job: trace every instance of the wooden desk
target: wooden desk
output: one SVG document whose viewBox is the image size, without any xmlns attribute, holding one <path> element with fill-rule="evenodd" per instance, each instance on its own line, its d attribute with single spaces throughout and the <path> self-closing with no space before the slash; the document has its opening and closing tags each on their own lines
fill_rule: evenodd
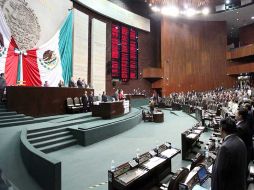
<svg viewBox="0 0 254 190">
<path fill-rule="evenodd" d="M 7 89 L 7 107 L 8 111 L 15 111 L 18 113 L 22 113 L 30 116 L 37 117 L 54 115 L 65 114 L 66 112 L 66 99 L 69 97 L 81 97 L 85 90 L 90 94 L 90 91 L 95 91 L 92 89 L 75 88 L 61 87 L 63 88 L 55 87 L 36 87 L 14 86 L 8 86 Z"/>
<path fill-rule="evenodd" d="M 126 100 L 137 99 L 144 99 L 145 97 L 145 95 L 139 94 L 141 95 L 136 94 L 138 95 L 127 94 L 125 95 L 126 99 Z"/>
<path fill-rule="evenodd" d="M 153 113 L 153 120 L 155 123 L 159 123 L 164 122 L 164 113 L 162 112 L 157 112 Z"/>
<path fill-rule="evenodd" d="M 92 116 L 95 117 L 102 117 L 104 119 L 109 119 L 115 117 L 120 116 L 124 114 L 124 108 L 123 101 L 118 101 L 116 102 L 102 102 L 98 105 L 94 105 L 92 108 Z"/>
</svg>

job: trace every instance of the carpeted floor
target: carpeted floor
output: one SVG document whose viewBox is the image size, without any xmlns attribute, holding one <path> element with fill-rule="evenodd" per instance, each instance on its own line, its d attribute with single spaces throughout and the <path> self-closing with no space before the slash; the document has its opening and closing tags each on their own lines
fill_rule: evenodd
<svg viewBox="0 0 254 190">
<path fill-rule="evenodd" d="M 196 123 L 196 120 L 181 111 L 172 112 L 168 110 L 164 110 L 164 116 L 165 122 L 158 124 L 147 122 L 142 122 L 137 126 L 130 130 L 111 138 L 92 145 L 87 147 L 83 147 L 78 145 L 55 152 L 47 155 L 62 161 L 62 190 L 85 190 L 90 189 L 103 190 L 107 190 L 107 184 L 103 183 L 107 181 L 107 170 L 110 168 L 111 160 L 114 160 L 116 166 L 128 161 L 135 157 L 137 147 L 142 153 L 156 147 L 156 144 L 161 144 L 167 141 L 172 143 L 172 146 L 181 149 L 181 132 L 189 128 Z M 28 174 L 23 164 L 20 154 L 19 146 L 20 132 L 23 127 L 29 127 L 27 126 L 19 126 L 0 129 L 0 168 L 2 168 L 8 178 L 21 190 L 40 190 L 40 188 Z M 181 160 L 181 155 L 179 155 L 172 160 L 173 172 L 180 167 L 188 165 L 189 163 Z M 210 135 L 204 134 L 202 139 L 206 140 Z"/>
</svg>

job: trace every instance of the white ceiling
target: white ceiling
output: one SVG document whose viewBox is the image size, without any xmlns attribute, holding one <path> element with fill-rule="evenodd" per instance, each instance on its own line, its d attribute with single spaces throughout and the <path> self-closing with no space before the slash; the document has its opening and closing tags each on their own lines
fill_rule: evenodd
<svg viewBox="0 0 254 190">
<path fill-rule="evenodd" d="M 190 18 L 189 19 L 197 20 L 214 21 L 225 21 L 227 22 L 228 30 L 228 34 L 233 36 L 237 35 L 238 29 L 241 27 L 254 23 L 254 19 L 251 19 L 251 17 L 254 17 L 254 4 L 253 4 L 238 9 L 225 11 L 225 12 L 218 13 L 206 15 L 197 15 Z"/>
</svg>

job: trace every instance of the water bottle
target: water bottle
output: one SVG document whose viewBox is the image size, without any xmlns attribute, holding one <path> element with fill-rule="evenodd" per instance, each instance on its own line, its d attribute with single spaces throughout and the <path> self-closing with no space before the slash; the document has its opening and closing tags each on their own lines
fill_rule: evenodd
<svg viewBox="0 0 254 190">
<path fill-rule="evenodd" d="M 115 170 L 115 163 L 113 159 L 111 162 L 111 171 L 114 172 Z"/>
<path fill-rule="evenodd" d="M 136 150 L 136 158 L 139 159 L 140 153 L 140 151 L 138 147 Z"/>
<path fill-rule="evenodd" d="M 208 159 L 209 155 L 208 148 L 206 145 L 205 150 L 205 158 Z"/>
</svg>

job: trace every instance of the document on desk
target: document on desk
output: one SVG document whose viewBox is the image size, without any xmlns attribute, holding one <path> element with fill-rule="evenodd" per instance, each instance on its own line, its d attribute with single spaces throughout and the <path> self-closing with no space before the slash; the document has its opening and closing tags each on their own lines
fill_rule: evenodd
<svg viewBox="0 0 254 190">
<path fill-rule="evenodd" d="M 191 132 L 198 134 L 202 133 L 202 130 L 194 130 Z"/>
<path fill-rule="evenodd" d="M 158 157 L 154 157 L 152 158 L 143 164 L 143 166 L 150 170 L 151 169 L 155 167 L 161 163 L 166 160 L 166 159 Z"/>
<path fill-rule="evenodd" d="M 185 137 L 189 138 L 194 139 L 200 134 L 198 134 L 194 133 L 191 133 Z"/>
<path fill-rule="evenodd" d="M 118 177 L 118 179 L 126 184 L 127 184 L 141 176 L 145 174 L 146 172 L 147 174 L 147 171 L 142 169 L 136 168 L 138 169 L 134 169 L 127 172 Z"/>
<path fill-rule="evenodd" d="M 171 158 L 172 156 L 178 152 L 178 150 L 173 148 L 169 149 L 168 149 L 162 152 L 161 155 L 167 158 Z"/>
</svg>

